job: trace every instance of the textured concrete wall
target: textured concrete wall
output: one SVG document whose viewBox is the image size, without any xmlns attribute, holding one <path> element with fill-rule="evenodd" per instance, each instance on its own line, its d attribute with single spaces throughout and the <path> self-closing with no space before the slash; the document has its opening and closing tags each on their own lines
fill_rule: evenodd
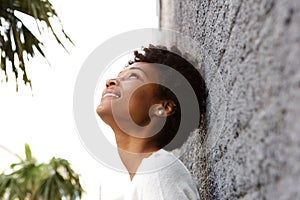
<svg viewBox="0 0 300 200">
<path fill-rule="evenodd" d="M 200 133 L 196 131 L 190 137 L 182 149 L 193 147 L 182 159 L 198 181 L 203 199 L 300 199 L 300 0 L 170 0 L 160 0 L 160 26 L 181 32 L 197 41 L 200 47 L 190 50 L 187 45 L 174 40 L 180 48 L 198 57 L 200 61 L 199 67 L 205 78 L 208 92 L 207 107 L 207 129 Z"/>
</svg>

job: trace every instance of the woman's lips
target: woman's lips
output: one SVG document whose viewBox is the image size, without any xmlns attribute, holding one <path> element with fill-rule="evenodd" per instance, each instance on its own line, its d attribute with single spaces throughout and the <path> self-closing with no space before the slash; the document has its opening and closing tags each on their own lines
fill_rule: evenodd
<svg viewBox="0 0 300 200">
<path fill-rule="evenodd" d="M 105 90 L 104 91 L 102 97 L 103 98 L 107 97 L 120 98 L 120 94 L 116 91 L 112 89 L 107 89 Z"/>
<path fill-rule="evenodd" d="M 108 97 L 112 97 L 119 98 L 120 96 L 116 94 L 112 93 L 107 93 L 105 94 L 104 94 L 102 98 Z"/>
</svg>

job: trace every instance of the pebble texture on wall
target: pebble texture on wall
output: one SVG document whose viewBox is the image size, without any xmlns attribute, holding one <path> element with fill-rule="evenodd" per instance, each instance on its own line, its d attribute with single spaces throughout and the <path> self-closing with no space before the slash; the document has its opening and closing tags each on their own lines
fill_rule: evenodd
<svg viewBox="0 0 300 200">
<path fill-rule="evenodd" d="M 199 69 L 205 78 L 208 94 L 206 120 L 207 126 L 206 130 L 195 131 L 179 151 L 189 150 L 182 159 L 195 178 L 201 193 L 202 199 L 274 199 L 278 200 L 295 199 L 300 199 L 300 0 L 161 0 L 160 1 L 160 27 L 178 31 L 196 40 L 199 44 L 199 48 L 189 49 L 187 45 L 173 39 L 178 47 L 196 56 L 199 62 Z"/>
</svg>

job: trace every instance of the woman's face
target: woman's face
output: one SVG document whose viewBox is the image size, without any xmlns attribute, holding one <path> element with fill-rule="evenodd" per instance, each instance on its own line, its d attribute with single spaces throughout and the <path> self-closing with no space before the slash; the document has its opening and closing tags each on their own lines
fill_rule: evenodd
<svg viewBox="0 0 300 200">
<path fill-rule="evenodd" d="M 125 122 L 131 118 L 137 125 L 141 126 L 145 126 L 150 122 L 149 111 L 152 105 L 157 104 L 158 100 L 156 96 L 158 85 L 153 83 L 158 83 L 159 79 L 159 72 L 157 68 L 152 65 L 148 63 L 142 62 L 138 62 L 131 65 L 131 66 L 120 72 L 117 78 L 107 80 L 106 84 L 106 88 L 103 92 L 100 104 L 97 108 L 97 113 L 102 119 L 106 123 L 111 126 L 111 125 L 115 124 L 116 119 L 121 122 Z M 127 108 L 129 110 L 130 116 L 128 113 Z"/>
</svg>

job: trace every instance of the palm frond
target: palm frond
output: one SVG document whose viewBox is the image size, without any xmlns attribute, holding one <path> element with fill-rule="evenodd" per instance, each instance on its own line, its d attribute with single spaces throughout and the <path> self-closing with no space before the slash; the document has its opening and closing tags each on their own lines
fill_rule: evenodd
<svg viewBox="0 0 300 200">
<path fill-rule="evenodd" d="M 24 24 L 22 20 L 16 16 L 16 12 L 20 12 L 35 19 L 37 28 L 41 33 L 46 30 L 50 30 L 50 32 L 54 37 L 57 43 L 63 47 L 67 51 L 62 39 L 63 38 L 74 44 L 70 38 L 65 32 L 56 12 L 51 3 L 47 0 L 0 0 L 0 52 L 1 56 L 0 63 L 0 70 L 4 72 L 5 79 L 6 83 L 8 81 L 7 66 L 11 66 L 16 80 L 16 89 L 18 92 L 18 78 L 20 74 L 23 74 L 22 78 L 25 85 L 32 87 L 31 81 L 26 72 L 26 65 L 24 57 L 28 59 L 34 57 L 35 51 L 39 52 L 45 58 L 45 53 L 43 49 L 43 44 Z M 61 28 L 59 31 L 55 31 L 49 19 L 54 19 L 60 24 Z M 57 35 L 60 33 L 62 38 Z"/>
<path fill-rule="evenodd" d="M 52 158 L 49 163 L 44 163 L 38 164 L 32 155 L 29 145 L 25 144 L 25 150 L 26 158 L 18 163 L 12 164 L 11 167 L 13 171 L 8 174 L 0 173 L 0 199 L 14 200 L 17 199 L 23 200 L 27 199 L 38 200 L 59 200 L 66 199 L 75 200 L 82 197 L 83 190 L 79 180 L 79 175 L 75 173 L 70 164 L 67 160 L 59 158 Z"/>
</svg>

